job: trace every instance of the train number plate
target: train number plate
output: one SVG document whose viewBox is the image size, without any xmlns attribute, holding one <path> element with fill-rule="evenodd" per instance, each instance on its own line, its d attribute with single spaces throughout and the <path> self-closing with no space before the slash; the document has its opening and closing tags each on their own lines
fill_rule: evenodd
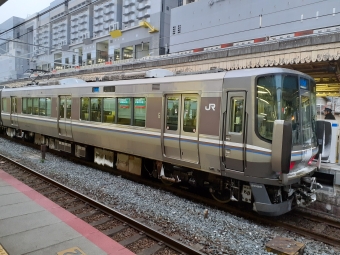
<svg viewBox="0 0 340 255">
<path fill-rule="evenodd" d="M 251 189 L 249 185 L 243 185 L 242 192 L 242 201 L 244 202 L 251 203 Z"/>
</svg>

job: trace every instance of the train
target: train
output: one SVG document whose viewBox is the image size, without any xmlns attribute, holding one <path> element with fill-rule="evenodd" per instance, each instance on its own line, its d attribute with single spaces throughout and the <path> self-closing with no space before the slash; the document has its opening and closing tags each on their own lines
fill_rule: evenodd
<svg viewBox="0 0 340 255">
<path fill-rule="evenodd" d="M 88 82 L 74 78 L 61 79 L 58 84 L 46 86 L 40 84 L 15 88 L 3 87 L 0 92 L 1 102 L 0 128 L 10 137 L 18 137 L 39 145 L 44 145 L 51 150 L 56 150 L 112 168 L 142 177 L 147 176 L 161 181 L 166 185 L 184 184 L 207 191 L 218 201 L 222 203 L 236 201 L 265 216 L 276 216 L 284 214 L 296 207 L 305 207 L 316 201 L 316 189 L 320 187 L 314 175 L 319 169 L 321 160 L 314 160 L 319 150 L 316 131 L 316 84 L 312 77 L 300 72 L 288 69 L 274 67 L 224 71 L 226 70 L 196 74 L 175 74 L 168 70 L 158 69 L 147 71 L 144 77 L 140 79 Z"/>
</svg>

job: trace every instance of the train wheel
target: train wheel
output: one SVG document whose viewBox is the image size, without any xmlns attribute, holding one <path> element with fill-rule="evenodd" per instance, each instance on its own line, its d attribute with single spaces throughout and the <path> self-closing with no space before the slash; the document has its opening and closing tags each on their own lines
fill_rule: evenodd
<svg viewBox="0 0 340 255">
<path fill-rule="evenodd" d="M 229 190 L 225 190 L 221 191 L 220 190 L 216 191 L 210 191 L 211 194 L 214 199 L 220 203 L 227 203 L 231 200 L 230 196 L 230 192 Z"/>
</svg>

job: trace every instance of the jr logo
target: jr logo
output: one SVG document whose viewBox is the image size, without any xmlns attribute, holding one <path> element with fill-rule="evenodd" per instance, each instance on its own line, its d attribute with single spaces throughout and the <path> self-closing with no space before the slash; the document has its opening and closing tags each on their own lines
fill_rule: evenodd
<svg viewBox="0 0 340 255">
<path fill-rule="evenodd" d="M 215 111 L 215 109 L 216 105 L 214 104 L 210 104 L 207 106 L 205 106 L 205 110 L 208 111 L 212 110 Z"/>
</svg>

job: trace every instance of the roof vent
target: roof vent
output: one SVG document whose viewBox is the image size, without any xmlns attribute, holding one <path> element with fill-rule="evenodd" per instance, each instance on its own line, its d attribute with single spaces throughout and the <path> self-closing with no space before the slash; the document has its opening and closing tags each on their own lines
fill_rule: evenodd
<svg viewBox="0 0 340 255">
<path fill-rule="evenodd" d="M 157 78 L 171 76 L 175 75 L 171 71 L 164 69 L 153 69 L 148 71 L 147 71 L 145 75 L 146 78 Z"/>
</svg>

